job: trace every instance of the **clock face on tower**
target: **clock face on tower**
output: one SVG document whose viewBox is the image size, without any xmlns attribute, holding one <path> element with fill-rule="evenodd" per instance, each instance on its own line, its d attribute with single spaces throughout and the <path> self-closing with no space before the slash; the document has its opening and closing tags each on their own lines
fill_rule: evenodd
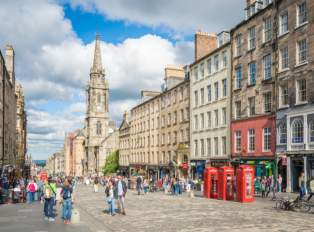
<svg viewBox="0 0 314 232">
<path fill-rule="evenodd" d="M 97 111 L 101 111 L 102 109 L 102 107 L 101 106 L 97 106 L 96 109 Z"/>
</svg>

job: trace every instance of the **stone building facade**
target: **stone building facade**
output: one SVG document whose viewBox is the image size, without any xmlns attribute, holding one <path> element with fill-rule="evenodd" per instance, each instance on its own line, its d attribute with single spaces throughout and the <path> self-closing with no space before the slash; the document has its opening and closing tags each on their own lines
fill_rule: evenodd
<svg viewBox="0 0 314 232">
<path fill-rule="evenodd" d="M 275 102 L 276 98 L 275 86 L 276 72 L 275 62 L 276 58 L 276 42 L 277 36 L 276 19 L 277 17 L 275 5 L 270 1 L 259 1 L 247 0 L 246 20 L 231 29 L 232 45 L 232 133 L 232 149 L 233 165 L 248 164 L 254 167 L 255 176 L 260 177 L 265 175 L 268 176 L 272 174 L 276 175 L 275 140 L 275 116 L 276 106 Z"/>
<path fill-rule="evenodd" d="M 89 174 L 96 173 L 101 174 L 101 168 L 104 164 L 107 156 L 119 148 L 119 133 L 114 122 L 109 121 L 109 106 L 108 102 L 109 96 L 109 86 L 108 81 L 105 80 L 105 69 L 102 68 L 102 65 L 99 36 L 97 31 L 97 36 L 95 44 L 95 49 L 93 66 L 90 70 L 90 82 L 87 83 L 86 96 L 87 105 L 86 103 L 85 136 L 86 138 L 84 144 L 85 149 L 84 156 L 84 173 Z"/>
<path fill-rule="evenodd" d="M 21 84 L 19 84 L 19 85 L 15 87 L 15 93 L 17 101 L 16 102 L 16 117 L 17 122 L 16 127 L 16 153 L 17 157 L 16 164 L 18 169 L 22 169 L 25 165 L 25 163 L 27 152 L 27 113 L 24 109 L 25 105 L 24 98 L 24 93 L 23 93 Z"/>
<path fill-rule="evenodd" d="M 164 86 L 163 91 L 160 96 L 161 107 L 159 120 L 160 130 L 159 136 L 160 144 L 160 177 L 166 175 L 174 176 L 182 175 L 186 176 L 188 174 L 188 170 L 182 169 L 183 163 L 189 163 L 190 154 L 186 153 L 179 158 L 178 155 L 178 150 L 179 146 L 190 147 L 190 81 L 188 75 L 185 77 L 185 70 L 183 66 L 168 65 L 165 71 Z M 175 168 L 175 167 L 177 167 L 177 172 Z"/>
<path fill-rule="evenodd" d="M 131 117 L 130 146 L 129 174 L 130 175 L 140 170 L 144 172 L 158 175 L 159 149 L 159 132 L 160 104 L 160 100 L 159 96 L 160 92 L 152 91 L 142 91 L 141 96 L 141 104 L 131 109 Z"/>
<path fill-rule="evenodd" d="M 16 107 L 15 84 L 15 57 L 14 59 L 15 54 L 12 46 L 7 46 L 6 53 L 6 57 L 5 61 L 0 51 L 0 76 L 2 80 L 4 79 L 5 86 L 2 81 L 0 84 L 0 141 L 0 157 L 1 157 L 0 161 L 2 165 L 9 165 L 6 167 L 16 168 L 17 153 L 16 152 L 16 122 L 17 124 L 16 115 Z"/>
<path fill-rule="evenodd" d="M 229 31 L 224 31 L 216 37 L 215 49 L 205 56 L 197 60 L 190 65 L 191 75 L 191 91 L 190 95 L 191 103 L 191 119 L 190 123 L 191 131 L 191 162 L 190 162 L 192 173 L 192 179 L 203 179 L 203 169 L 207 166 L 219 167 L 222 166 L 229 166 L 229 161 L 231 152 L 230 147 L 231 140 L 230 136 L 231 128 L 231 64 L 231 52 L 230 35 Z"/>
<path fill-rule="evenodd" d="M 190 136 L 189 127 L 189 83 L 188 66 L 185 67 L 173 65 L 167 65 L 165 72 L 165 82 L 161 87 L 162 92 L 150 91 L 142 91 L 141 98 L 141 104 L 135 107 L 131 111 L 131 131 L 130 140 L 131 144 L 130 153 L 130 162 L 129 169 L 130 175 L 139 170 L 145 171 L 147 176 L 153 175 L 159 179 L 163 175 L 173 175 L 178 174 L 182 176 L 187 174 L 187 170 L 181 170 L 183 161 L 189 163 L 189 154 L 183 148 L 179 158 L 178 152 L 180 142 L 183 146 L 189 147 L 189 140 Z"/>
<path fill-rule="evenodd" d="M 83 166 L 84 152 L 84 148 L 83 144 L 85 140 L 85 138 L 84 131 L 85 127 L 81 129 L 77 129 L 74 133 L 73 142 L 73 175 L 78 176 L 83 176 Z"/>
<path fill-rule="evenodd" d="M 129 176 L 129 171 L 130 151 L 130 138 L 131 126 L 131 122 L 129 119 L 129 115 L 126 109 L 123 116 L 123 121 L 119 129 L 119 147 L 120 145 L 119 152 L 119 166 L 120 168 L 119 173 L 123 175 L 124 176 Z"/>
<path fill-rule="evenodd" d="M 276 152 L 278 159 L 278 172 L 283 176 L 283 188 L 288 192 L 299 191 L 298 179 L 302 171 L 305 173 L 305 186 L 308 187 L 310 178 L 314 176 L 314 110 L 314 76 L 313 69 L 314 53 L 313 49 L 314 39 L 314 27 L 313 23 L 314 17 L 314 1 L 287 0 L 285 1 L 277 1 L 277 18 L 276 23 L 278 26 L 277 32 L 276 67 L 277 74 L 276 85 L 276 129 L 277 133 L 276 142 Z"/>
</svg>

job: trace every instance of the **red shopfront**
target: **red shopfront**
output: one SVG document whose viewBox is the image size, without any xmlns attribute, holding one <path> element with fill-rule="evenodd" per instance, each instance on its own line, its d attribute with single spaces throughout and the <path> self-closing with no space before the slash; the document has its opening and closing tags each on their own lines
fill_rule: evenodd
<svg viewBox="0 0 314 232">
<path fill-rule="evenodd" d="M 232 158 L 242 158 L 255 157 L 274 158 L 275 156 L 276 143 L 275 122 L 275 115 L 274 114 L 270 115 L 264 116 L 259 117 L 240 120 L 232 122 Z"/>
</svg>

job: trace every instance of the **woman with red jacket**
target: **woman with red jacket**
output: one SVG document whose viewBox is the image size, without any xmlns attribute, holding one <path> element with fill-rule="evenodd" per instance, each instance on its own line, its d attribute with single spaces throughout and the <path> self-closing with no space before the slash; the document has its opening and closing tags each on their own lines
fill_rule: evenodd
<svg viewBox="0 0 314 232">
<path fill-rule="evenodd" d="M 34 202 L 35 195 L 35 191 L 36 192 L 38 187 L 37 186 L 37 185 L 34 180 L 33 178 L 32 181 L 30 183 L 27 188 L 29 192 L 30 197 L 29 200 L 30 204 L 32 202 Z"/>
</svg>

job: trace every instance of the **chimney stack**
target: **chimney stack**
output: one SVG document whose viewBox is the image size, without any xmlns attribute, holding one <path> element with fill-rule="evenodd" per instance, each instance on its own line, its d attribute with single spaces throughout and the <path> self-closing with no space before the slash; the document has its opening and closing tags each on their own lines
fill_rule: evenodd
<svg viewBox="0 0 314 232">
<path fill-rule="evenodd" d="M 128 112 L 126 109 L 123 116 L 123 120 L 125 121 L 129 121 L 129 117 Z"/>
<path fill-rule="evenodd" d="M 15 57 L 14 51 L 12 47 L 12 46 L 7 45 L 6 54 L 6 67 L 10 75 L 11 83 L 14 77 L 15 79 L 14 68 L 14 59 L 15 61 L 14 55 Z"/>
<path fill-rule="evenodd" d="M 208 54 L 217 48 L 217 34 L 212 34 L 214 33 L 209 34 L 208 32 L 203 32 L 199 30 L 197 30 L 195 36 L 195 61 Z"/>
<path fill-rule="evenodd" d="M 248 7 L 257 0 L 247 0 L 247 7 Z"/>
</svg>

